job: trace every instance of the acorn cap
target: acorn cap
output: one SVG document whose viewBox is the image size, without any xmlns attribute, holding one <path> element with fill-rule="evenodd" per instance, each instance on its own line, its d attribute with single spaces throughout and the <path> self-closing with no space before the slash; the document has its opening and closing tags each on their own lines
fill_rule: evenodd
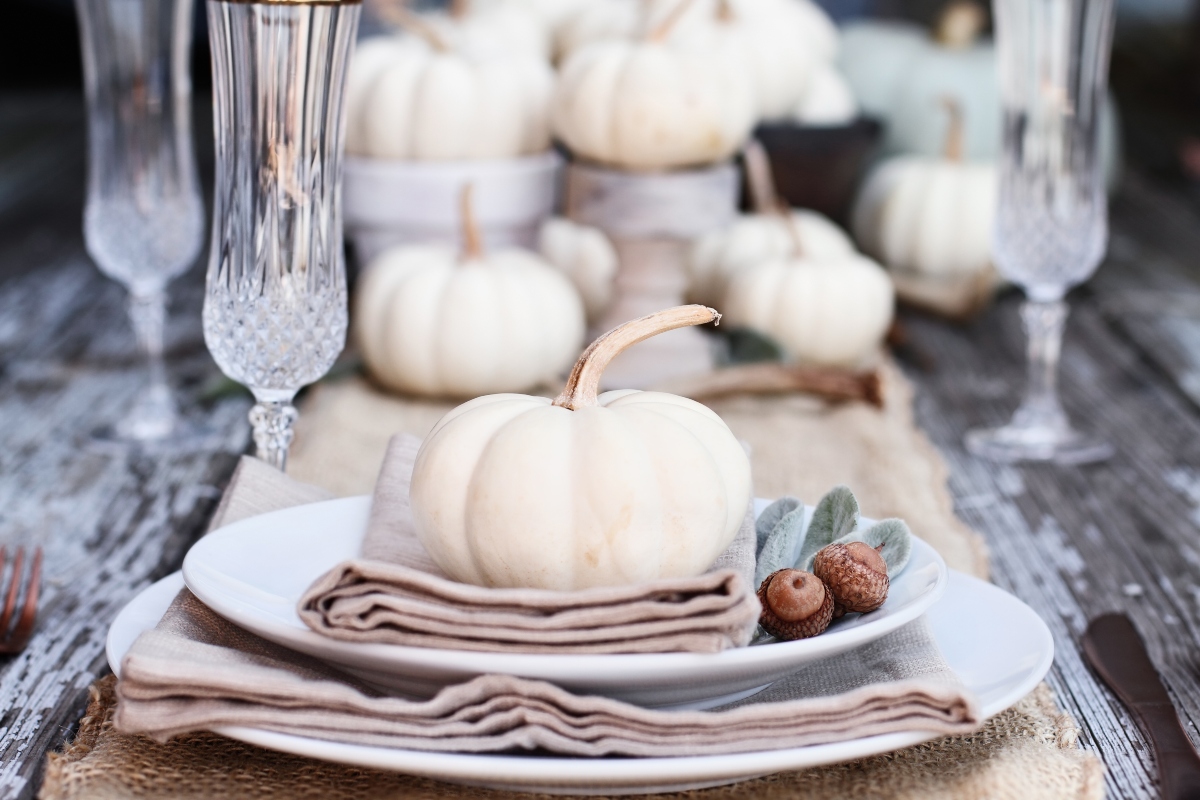
<svg viewBox="0 0 1200 800">
<path fill-rule="evenodd" d="M 816 554 L 813 566 L 813 573 L 828 586 L 834 598 L 836 616 L 849 612 L 866 613 L 877 609 L 886 601 L 889 585 L 886 564 L 878 550 L 863 542 L 851 542 L 847 544 L 836 543 L 827 546 Z"/>
<path fill-rule="evenodd" d="M 828 627 L 833 616 L 834 598 L 828 587 L 813 574 L 795 569 L 781 569 L 765 578 L 756 593 L 763 609 L 758 623 L 771 635 L 783 640 L 796 640 L 818 635 Z"/>
</svg>

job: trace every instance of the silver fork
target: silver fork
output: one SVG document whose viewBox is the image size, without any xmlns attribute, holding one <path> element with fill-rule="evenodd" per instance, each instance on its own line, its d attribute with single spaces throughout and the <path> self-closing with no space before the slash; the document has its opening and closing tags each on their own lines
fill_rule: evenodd
<svg viewBox="0 0 1200 800">
<path fill-rule="evenodd" d="M 3 594 L 3 606 L 0 612 L 0 654 L 15 654 L 24 649 L 32 634 L 36 617 L 43 552 L 39 545 L 34 551 L 31 565 L 27 573 L 24 568 L 26 557 L 25 547 L 17 547 L 7 587 Z M 8 547 L 0 547 L 0 576 L 3 576 L 8 560 Z"/>
</svg>

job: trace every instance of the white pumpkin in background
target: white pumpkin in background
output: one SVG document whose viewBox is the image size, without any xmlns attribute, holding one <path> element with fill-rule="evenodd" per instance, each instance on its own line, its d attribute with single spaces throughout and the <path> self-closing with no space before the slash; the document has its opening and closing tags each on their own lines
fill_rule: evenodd
<svg viewBox="0 0 1200 800">
<path fill-rule="evenodd" d="M 680 14 L 666 39 L 669 44 L 701 53 L 718 61 L 730 61 L 734 70 L 749 70 L 759 119 L 776 120 L 787 118 L 799 104 L 814 70 L 832 60 L 837 51 L 837 31 L 827 14 L 809 0 L 693 0 Z M 639 38 L 664 23 L 675 9 L 677 0 L 601 0 L 565 26 L 559 49 L 566 54 L 595 41 Z"/>
<path fill-rule="evenodd" d="M 939 155 L 946 137 L 946 118 L 937 112 L 943 98 L 950 97 L 958 103 L 964 116 L 963 155 L 970 160 L 996 159 L 1001 151 L 1002 115 L 995 50 L 991 40 L 980 37 L 988 21 L 985 6 L 973 0 L 951 0 L 944 8 L 932 31 L 909 23 L 870 21 L 848 23 L 842 31 L 841 50 L 837 65 L 847 79 L 863 111 L 886 122 L 883 150 L 888 154 Z M 1120 166 L 1120 145 L 1115 103 L 1108 97 L 1101 120 L 1101 150 L 1110 190 L 1115 186 Z"/>
<path fill-rule="evenodd" d="M 814 211 L 788 208 L 776 194 L 765 149 L 755 140 L 745 148 L 743 160 L 755 213 L 740 216 L 728 227 L 701 236 L 692 246 L 685 265 L 688 279 L 687 297 L 690 301 L 723 308 L 726 288 L 733 275 L 766 262 L 795 257 L 822 259 L 855 254 L 855 247 L 845 232 L 829 219 Z"/>
<path fill-rule="evenodd" d="M 717 60 L 705 54 L 671 46 L 664 41 L 679 17 L 676 13 L 641 40 L 601 40 L 574 52 L 563 64 L 552 104 L 552 125 L 555 135 L 578 156 L 612 167 L 634 170 L 652 170 L 712 164 L 728 158 L 742 145 L 755 121 L 755 103 L 748 70 L 725 59 Z M 682 0 L 676 12 L 684 11 L 689 0 Z"/>
<path fill-rule="evenodd" d="M 448 413 L 425 439 L 416 459 L 410 493 L 416 532 L 429 555 L 451 578 L 474 585 L 569 590 L 621 585 L 702 574 L 734 539 L 751 500 L 750 462 L 733 433 L 715 413 L 695 401 L 666 393 L 623 390 L 597 394 L 604 366 L 621 350 L 658 332 L 712 321 L 719 315 L 702 306 L 684 306 L 624 324 L 592 344 L 576 364 L 566 387 L 557 399 L 510 394 L 476 398 Z"/>
<path fill-rule="evenodd" d="M 589 321 L 598 319 L 612 302 L 615 290 L 614 281 L 618 267 L 617 253 L 607 236 L 598 228 L 580 224 L 561 217 L 551 217 L 544 222 L 539 231 L 538 250 L 545 259 L 570 279 L 581 296 Z"/>
<path fill-rule="evenodd" d="M 484 255 L 471 215 L 469 187 L 463 191 L 465 249 L 460 253 L 444 246 L 405 246 L 386 251 L 370 264 L 358 284 L 353 325 L 368 371 L 384 387 L 415 395 L 469 397 L 495 392 L 518 391 L 557 379 L 579 352 L 584 332 L 584 314 L 579 295 L 565 277 L 532 252 L 509 248 Z"/>
<path fill-rule="evenodd" d="M 424 25 L 420 34 L 382 37 L 361 42 L 351 63 L 347 93 L 347 152 L 378 158 L 417 160 L 455 160 L 507 158 L 544 152 L 550 145 L 548 117 L 555 76 L 549 64 L 537 55 L 510 53 L 501 48 L 485 54 L 469 44 L 452 44 L 449 38 Z"/>
<path fill-rule="evenodd" d="M 725 323 L 734 328 L 744 327 L 760 332 L 778 344 L 790 360 L 806 365 L 855 369 L 873 358 L 882 344 L 893 319 L 894 299 L 892 284 L 887 274 L 878 264 L 860 255 L 854 254 L 821 259 L 803 258 L 781 259 L 738 272 L 730 279 L 724 302 Z"/>
<path fill-rule="evenodd" d="M 962 159 L 961 114 L 954 103 L 947 104 L 950 127 L 943 157 L 901 156 L 884 161 L 869 174 L 856 201 L 852 217 L 853 232 L 862 250 L 883 262 L 893 272 L 900 297 L 952 316 L 966 315 L 987 301 L 995 288 L 995 274 L 991 265 L 991 240 L 996 210 L 999 172 L 991 162 L 967 162 Z"/>
<path fill-rule="evenodd" d="M 858 104 L 848 83 L 835 67 L 827 64 L 817 68 L 810 77 L 803 95 L 792 110 L 792 119 L 801 124 L 813 126 L 836 126 L 850 124 L 858 115 Z"/>
</svg>

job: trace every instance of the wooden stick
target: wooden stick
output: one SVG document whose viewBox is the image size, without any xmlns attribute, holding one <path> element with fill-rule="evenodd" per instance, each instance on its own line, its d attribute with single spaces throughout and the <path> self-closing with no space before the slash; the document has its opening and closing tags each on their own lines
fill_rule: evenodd
<svg viewBox="0 0 1200 800">
<path fill-rule="evenodd" d="M 976 0 L 953 0 L 943 8 L 934 27 L 934 39 L 941 46 L 952 49 L 964 49 L 975 44 L 986 25 L 986 10 Z"/>
<path fill-rule="evenodd" d="M 482 259 L 484 255 L 484 250 L 482 237 L 475 214 L 473 204 L 473 184 L 468 182 L 463 187 L 460 193 L 460 208 L 462 228 L 463 250 L 460 261 L 469 261 Z"/>
<path fill-rule="evenodd" d="M 604 371 L 614 358 L 626 349 L 650 337 L 675 329 L 712 322 L 719 324 L 721 315 L 714 309 L 700 305 L 686 305 L 663 310 L 625 323 L 609 331 L 593 341 L 576 362 L 561 394 L 554 400 L 553 405 L 573 410 L 597 405 L 600 379 Z"/>
<path fill-rule="evenodd" d="M 668 392 L 700 400 L 740 394 L 764 394 L 798 392 L 814 395 L 833 402 L 860 401 L 881 409 L 884 404 L 881 379 L 878 371 L 856 372 L 827 368 L 803 367 L 772 362 L 764 362 L 726 367 L 699 376 L 677 379 L 654 386 L 652 390 Z"/>
</svg>

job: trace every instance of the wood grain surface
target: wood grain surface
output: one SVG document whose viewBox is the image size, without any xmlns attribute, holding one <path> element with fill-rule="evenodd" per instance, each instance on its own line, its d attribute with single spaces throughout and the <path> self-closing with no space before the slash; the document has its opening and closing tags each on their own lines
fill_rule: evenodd
<svg viewBox="0 0 1200 800">
<path fill-rule="evenodd" d="M 919 421 L 949 462 L 958 513 L 988 537 L 995 581 L 1037 608 L 1054 631 L 1058 652 L 1050 680 L 1060 702 L 1084 726 L 1084 745 L 1105 759 L 1110 797 L 1155 798 L 1152 757 L 1131 718 L 1083 665 L 1077 643 L 1090 615 L 1125 609 L 1139 626 L 1195 741 L 1200 708 L 1200 405 L 1200 215 L 1188 201 L 1130 175 L 1113 209 L 1111 257 L 1091 284 L 1073 295 L 1063 374 L 1065 403 L 1076 420 L 1108 435 L 1118 450 L 1111 463 L 1083 468 L 998 466 L 965 455 L 960 441 L 968 427 L 1007 420 L 1023 385 L 1023 343 L 1013 294 L 972 324 L 960 327 L 918 315 L 906 315 Z M 138 384 L 140 363 L 124 315 L 121 289 L 99 275 L 84 253 L 80 235 L 83 171 L 81 100 L 73 95 L 0 97 L 0 543 L 42 543 L 46 548 L 46 592 L 37 633 L 25 654 L 0 662 L 0 797 L 33 797 L 46 751 L 60 744 L 82 710 L 88 684 L 105 670 L 102 642 L 116 610 L 148 583 L 174 569 L 200 530 L 248 437 L 245 395 L 210 396 L 217 375 L 200 336 L 201 271 L 197 268 L 173 285 L 169 346 L 171 373 L 189 418 L 210 432 L 197 451 L 144 454 L 91 446 L 88 432 L 121 416 Z"/>
</svg>

